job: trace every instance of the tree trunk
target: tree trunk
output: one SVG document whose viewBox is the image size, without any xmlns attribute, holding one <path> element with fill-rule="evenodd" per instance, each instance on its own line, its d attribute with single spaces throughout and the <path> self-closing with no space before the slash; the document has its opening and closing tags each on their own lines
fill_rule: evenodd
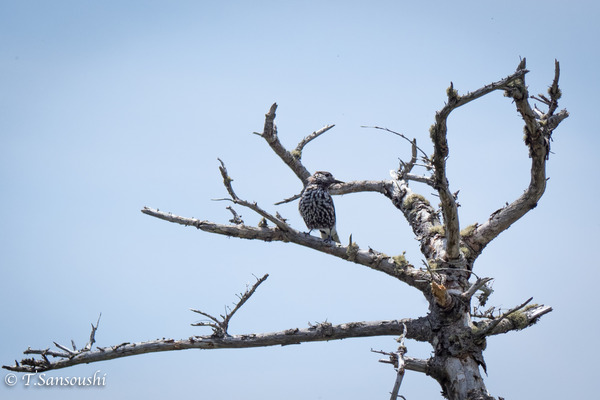
<svg viewBox="0 0 600 400">
<path fill-rule="evenodd" d="M 461 358 L 455 357 L 447 357 L 442 362 L 443 373 L 445 376 L 441 383 L 446 397 L 451 400 L 465 400 L 463 399 L 473 400 L 494 399 L 487 391 L 479 370 L 479 365 L 476 360 L 470 357 Z"/>
<path fill-rule="evenodd" d="M 479 339 L 474 333 L 477 329 L 471 322 L 468 311 L 469 305 L 456 301 L 452 310 L 438 310 L 432 313 L 434 324 L 438 326 L 437 333 L 432 342 L 435 352 L 430 365 L 430 374 L 438 381 L 442 388 L 445 397 L 451 400 L 495 399 L 488 392 L 480 372 L 480 366 L 485 371 L 486 367 L 483 357 L 483 351 L 485 347 L 485 339 Z"/>
</svg>

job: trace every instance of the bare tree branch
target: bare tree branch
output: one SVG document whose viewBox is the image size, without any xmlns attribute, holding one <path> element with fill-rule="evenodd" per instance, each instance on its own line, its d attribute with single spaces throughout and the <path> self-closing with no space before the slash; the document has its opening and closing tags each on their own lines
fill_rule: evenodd
<svg viewBox="0 0 600 400">
<path fill-rule="evenodd" d="M 340 184 L 335 184 L 331 186 L 329 190 L 332 195 L 341 195 L 353 193 L 364 192 L 375 192 L 385 194 L 390 190 L 391 181 L 379 181 L 363 180 L 361 181 L 351 181 Z"/>
<path fill-rule="evenodd" d="M 277 135 L 277 128 L 275 122 L 274 122 L 276 114 L 277 105 L 275 102 L 271 107 L 269 111 L 265 116 L 264 130 L 260 136 L 264 138 L 273 150 L 290 168 L 303 183 L 305 185 L 308 178 L 311 174 L 300 161 L 300 157 L 294 157 L 281 143 Z"/>
<path fill-rule="evenodd" d="M 486 335 L 490 336 L 507 333 L 507 332 L 524 329 L 536 323 L 539 319 L 542 316 L 553 311 L 552 307 L 548 306 L 534 304 L 524 307 L 522 310 L 514 312 L 507 316 L 497 323 L 493 323 L 497 320 L 486 321 L 482 321 L 477 324 L 478 328 L 486 331 Z M 495 326 L 491 330 L 487 328 L 492 322 Z"/>
<path fill-rule="evenodd" d="M 391 181 L 377 181 L 363 180 L 361 181 L 353 181 L 342 183 L 332 185 L 329 190 L 330 194 L 335 195 L 341 195 L 362 192 L 375 192 L 385 194 L 390 190 L 392 183 Z M 290 202 L 300 198 L 301 194 L 299 193 L 274 204 L 278 205 Z"/>
<path fill-rule="evenodd" d="M 11 366 L 3 366 L 4 369 L 20 372 L 40 372 L 53 369 L 58 369 L 80 364 L 96 362 L 148 353 L 177 350 L 196 349 L 247 348 L 297 344 L 309 342 L 337 340 L 356 337 L 366 337 L 392 335 L 398 335 L 402 333 L 406 324 L 407 330 L 407 338 L 422 341 L 428 341 L 431 337 L 431 331 L 429 322 L 427 318 L 365 322 L 354 322 L 337 325 L 333 325 L 327 322 L 314 325 L 304 329 L 294 328 L 277 332 L 227 336 L 223 337 L 205 336 L 193 336 L 187 339 L 176 340 L 172 339 L 164 339 L 135 343 L 126 342 L 116 346 L 108 347 L 99 347 L 93 351 L 82 352 L 69 357 L 63 357 L 59 360 L 49 363 L 43 360 L 25 359 Z M 41 354 L 45 351 L 28 349 L 24 354 Z M 422 370 L 423 362 L 418 361 L 414 363 L 416 370 Z M 412 364 L 408 359 L 406 368 L 411 370 Z M 45 355 L 54 355 L 46 350 Z"/>
<path fill-rule="evenodd" d="M 503 321 L 508 318 L 512 315 L 520 310 L 524 309 L 526 305 L 530 303 L 533 298 L 532 296 L 523 303 L 513 308 L 496 318 L 478 327 L 476 334 L 476 336 L 483 337 L 491 335 L 495 328 Z M 529 320 L 525 314 L 521 313 L 520 316 L 525 324 L 525 325 L 518 329 L 526 328 L 529 324 Z M 547 311 L 548 313 L 551 309 Z"/>
<path fill-rule="evenodd" d="M 399 264 L 391 257 L 372 249 L 366 250 L 360 249 L 356 243 L 347 246 L 339 245 L 334 245 L 322 239 L 296 230 L 290 227 L 287 231 L 283 231 L 277 227 L 254 227 L 243 225 L 225 225 L 207 221 L 203 221 L 193 218 L 187 218 L 146 207 L 140 211 L 146 214 L 167 221 L 187 226 L 192 226 L 207 232 L 246 239 L 255 239 L 267 241 L 278 241 L 295 243 L 325 253 L 366 266 L 394 277 L 422 291 L 428 291 L 428 274 L 418 269 L 406 262 Z"/>
</svg>

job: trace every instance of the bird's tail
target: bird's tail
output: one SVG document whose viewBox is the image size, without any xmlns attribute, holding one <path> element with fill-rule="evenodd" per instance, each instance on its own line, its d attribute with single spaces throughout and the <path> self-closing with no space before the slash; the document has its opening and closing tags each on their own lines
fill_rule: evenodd
<svg viewBox="0 0 600 400">
<path fill-rule="evenodd" d="M 336 242 L 341 244 L 341 242 L 335 226 L 330 230 L 320 230 L 321 238 L 327 240 L 332 240 Z"/>
</svg>

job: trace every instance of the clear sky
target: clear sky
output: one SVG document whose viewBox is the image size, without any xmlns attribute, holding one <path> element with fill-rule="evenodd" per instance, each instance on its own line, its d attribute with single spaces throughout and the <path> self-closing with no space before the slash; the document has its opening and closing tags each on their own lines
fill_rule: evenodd
<svg viewBox="0 0 600 400">
<path fill-rule="evenodd" d="M 282 142 L 289 147 L 328 123 L 337 127 L 305 148 L 303 160 L 309 170 L 330 170 L 339 180 L 385 179 L 410 152 L 405 142 L 395 136 L 359 127 L 374 124 L 401 131 L 430 151 L 428 129 L 451 81 L 463 93 L 509 75 L 526 56 L 530 93 L 544 93 L 552 78 L 555 57 L 561 62 L 562 104 L 572 114 L 555 133 L 548 169 L 548 188 L 538 207 L 494 241 L 476 263 L 477 274 L 496 278 L 490 304 L 508 309 L 533 296 L 535 301 L 555 308 L 531 329 L 490 339 L 485 353 L 489 376 L 485 380 L 492 395 L 515 399 L 591 398 L 596 391 L 597 320 L 599 265 L 596 255 L 598 179 L 595 173 L 600 136 L 595 120 L 600 81 L 598 3 L 590 1 L 557 2 L 492 1 L 414 2 L 388 1 L 4 1 L 0 2 L 0 298 L 0 364 L 11 364 L 27 347 L 44 348 L 56 343 L 85 345 L 91 324 L 103 312 L 96 343 L 101 346 L 166 337 L 183 338 L 211 331 L 189 325 L 200 320 L 189 307 L 219 315 L 256 276 L 271 275 L 234 319 L 229 329 L 233 334 L 277 331 L 327 320 L 334 323 L 422 316 L 428 308 L 420 293 L 378 272 L 290 244 L 247 241 L 208 234 L 144 216 L 139 210 L 146 205 L 186 216 L 226 223 L 231 217 L 224 203 L 210 200 L 226 196 L 216 158 L 224 159 L 239 195 L 285 217 L 298 229 L 304 228 L 294 203 L 276 207 L 272 204 L 301 191 L 301 184 L 255 132 L 263 130 L 264 114 L 275 100 L 279 105 L 277 121 Z M 89 376 L 99 369 L 107 378 L 102 389 L 11 387 L 0 384 L 0 397 L 13 399 L 54 398 L 162 398 L 169 396 L 220 399 L 344 399 L 387 398 L 396 376 L 391 366 L 379 363 L 370 349 L 392 350 L 397 346 L 392 336 L 262 349 L 174 352 L 139 356 L 54 371 L 51 376 Z M 486 220 L 489 214 L 522 193 L 529 179 L 529 160 L 522 139 L 522 122 L 510 101 L 499 92 L 457 111 L 449 120 L 449 176 L 451 188 L 459 191 L 461 226 Z M 421 264 L 418 245 L 402 216 L 386 198 L 372 193 L 335 197 L 340 236 L 389 254 L 405 253 L 412 263 Z M 408 371 L 400 393 L 408 399 L 439 399 L 440 387 L 430 378 Z M 409 356 L 428 358 L 429 346 L 408 341 Z M 260 220 L 251 211 L 237 208 L 248 225 Z M 414 189 L 433 199 L 429 188 L 414 184 Z"/>
</svg>

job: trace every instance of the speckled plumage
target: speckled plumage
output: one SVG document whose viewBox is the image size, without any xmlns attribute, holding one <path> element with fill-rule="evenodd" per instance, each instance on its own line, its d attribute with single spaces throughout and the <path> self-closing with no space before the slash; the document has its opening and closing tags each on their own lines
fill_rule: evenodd
<svg viewBox="0 0 600 400">
<path fill-rule="evenodd" d="M 329 191 L 329 187 L 335 183 L 343 183 L 333 178 L 330 172 L 322 171 L 318 171 L 308 178 L 308 182 L 302 194 L 299 204 L 299 211 L 310 231 L 317 229 L 319 230 L 323 239 L 340 242 L 336 229 L 336 219 L 334 203 Z"/>
</svg>

